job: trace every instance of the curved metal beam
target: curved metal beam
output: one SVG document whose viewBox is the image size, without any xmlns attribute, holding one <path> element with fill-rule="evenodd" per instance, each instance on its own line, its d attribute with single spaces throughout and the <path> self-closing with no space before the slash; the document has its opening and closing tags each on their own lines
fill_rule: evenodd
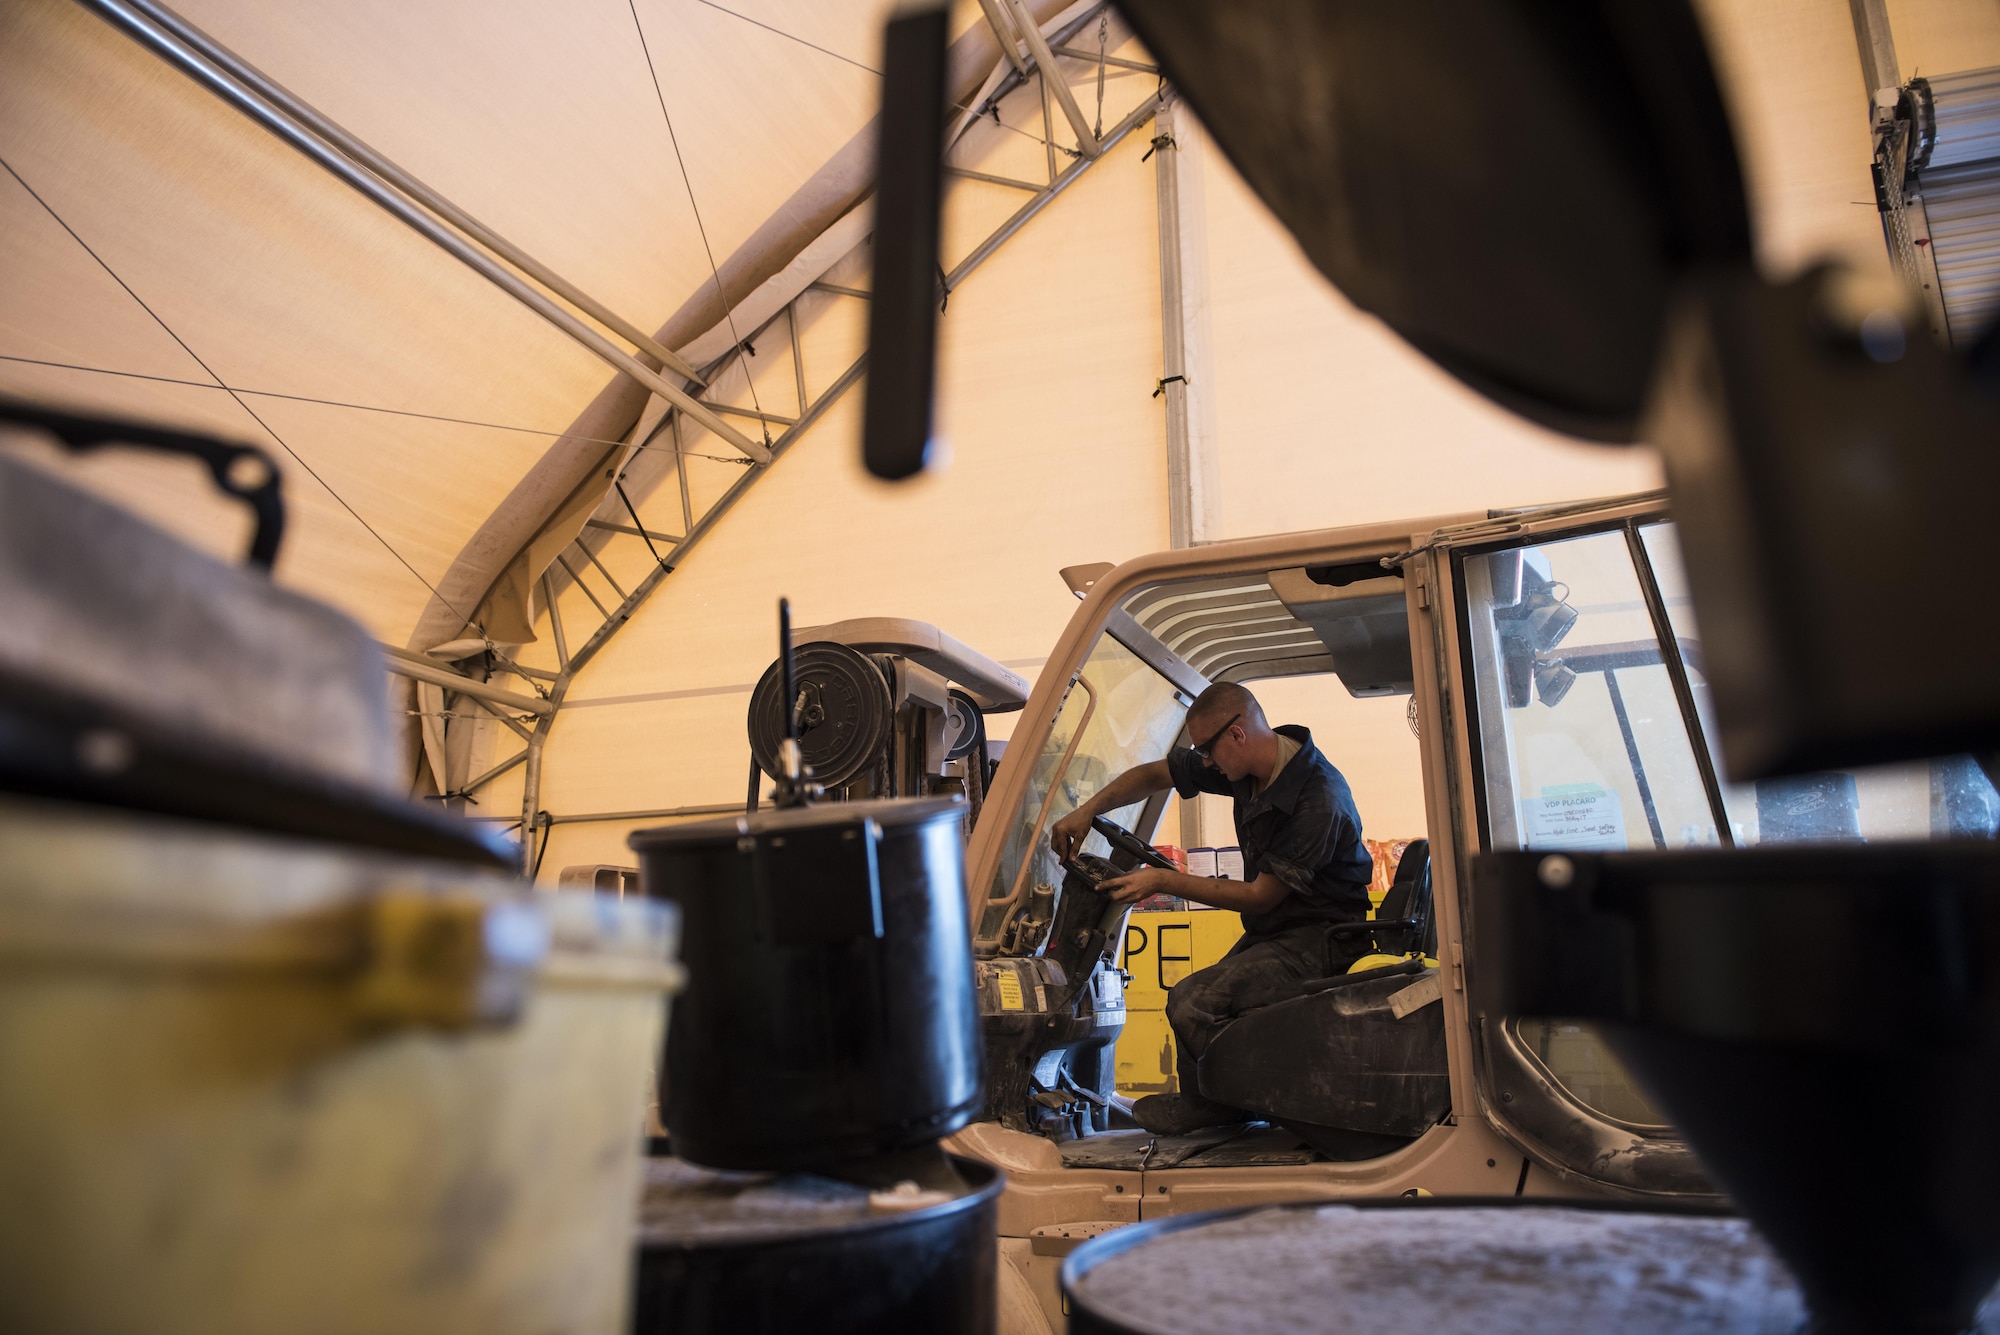
<svg viewBox="0 0 2000 1335">
<path fill-rule="evenodd" d="M 584 479 L 607 468 L 622 447 L 594 443 L 624 438 L 638 422 L 649 397 L 641 386 L 614 381 L 596 396 L 561 440 L 556 441 L 466 544 L 437 584 L 438 594 L 427 606 L 407 643 L 420 650 L 458 637 L 467 627 L 460 609 L 480 607 L 504 572 Z M 719 266 L 716 281 L 704 282 L 655 334 L 660 343 L 680 350 L 711 329 L 866 199 L 873 189 L 876 127 L 871 119 Z M 997 39 L 985 24 L 974 24 L 950 49 L 947 95 L 957 104 L 974 98 L 1002 56 Z M 1036 21 L 1046 23 L 1070 7 L 1068 0 L 1025 0 Z"/>
<path fill-rule="evenodd" d="M 158 0 L 125 0 L 130 5 L 245 86 L 340 151 L 450 223 L 644 352 L 660 361 L 663 367 L 699 385 L 704 383 L 694 369 L 668 349 L 418 179 Z"/>
<path fill-rule="evenodd" d="M 680 408 L 739 451 L 761 463 L 769 460 L 768 452 L 702 404 L 683 388 L 614 344 L 610 340 L 335 149 L 140 10 L 132 0 L 79 0 L 370 200 L 467 265 L 613 367 Z"/>
<path fill-rule="evenodd" d="M 686 510 L 685 536 L 663 555 L 651 550 L 652 568 L 616 608 L 604 609 L 602 623 L 572 655 L 558 637 L 562 666 L 550 695 L 553 711 L 537 719 L 527 752 L 522 803 L 522 868 L 530 873 L 539 860 L 537 831 L 544 837 L 552 819 L 540 809 L 541 757 L 569 686 L 601 649 L 625 626 L 699 541 L 706 537 L 766 470 L 766 466 L 752 466 L 698 516 Z M 1079 159 L 953 269 L 953 286 L 972 273 L 1031 218 L 1066 189 L 1094 160 Z M 781 457 L 864 373 L 868 354 L 864 351 L 814 402 L 802 404 L 799 418 L 772 446 L 773 457 Z M 1104 135 L 1103 147 L 1112 147 L 1155 116 L 1167 94 L 1158 91 L 1145 100 Z M 782 315 L 791 320 L 796 353 L 796 308 L 789 305 L 750 335 L 753 342 Z M 548 597 L 552 629 L 560 632 L 560 613 L 552 586 Z M 599 529 L 607 542 L 621 537 L 628 545 L 645 539 Z M 586 527 L 577 544 L 590 541 L 593 530 Z M 683 473 L 682 504 L 688 505 Z"/>
</svg>

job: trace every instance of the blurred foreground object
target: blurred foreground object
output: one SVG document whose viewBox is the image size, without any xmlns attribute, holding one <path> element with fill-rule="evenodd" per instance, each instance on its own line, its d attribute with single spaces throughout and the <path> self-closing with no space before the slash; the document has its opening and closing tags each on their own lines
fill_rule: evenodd
<svg viewBox="0 0 2000 1335">
<path fill-rule="evenodd" d="M 10 457 L 0 463 L 0 787 L 0 1200 L 0 1329 L 127 1332 L 620 1332 L 625 1322 L 645 1077 L 663 1026 L 662 997 L 679 987 L 672 906 L 587 896 L 539 896 L 509 877 L 506 842 L 399 795 L 380 650 L 349 618 L 185 544 Z M 69 440 L 175 439 L 279 513 L 276 475 L 262 455 L 138 425 L 12 412 Z M 259 527 L 269 566 L 277 529 Z"/>
<path fill-rule="evenodd" d="M 1388 7 L 1349 0 L 1253 0 L 1224 7 L 1192 0 L 1121 0 L 1119 8 L 1250 185 L 1342 292 L 1470 386 L 1549 428 L 1604 441 L 1635 440 L 1676 280 L 1690 268 L 1749 263 L 1752 235 L 1733 140 L 1692 8 L 1684 1 L 1558 5 L 1519 0 L 1470 5 L 1423 0 Z"/>
<path fill-rule="evenodd" d="M 885 28 L 883 101 L 879 119 L 878 162 L 894 166 L 882 172 L 875 200 L 874 270 L 870 309 L 868 381 L 864 413 L 864 461 L 870 474 L 887 481 L 901 480 L 922 471 L 930 460 L 933 411 L 936 319 L 943 286 L 938 258 L 949 7 L 933 1 L 903 4 Z"/>
<path fill-rule="evenodd" d="M 1551 1203 L 1528 1198 L 1457 1201 L 1411 1192 L 1404 1198 L 1331 1203 L 1308 1202 L 1165 1216 L 1100 1235 L 1069 1254 L 1060 1272 L 1070 1335 L 1201 1335 L 1217 1331 L 1268 1333 L 1352 1329 L 1347 1320 L 1381 1315 L 1389 1329 L 1436 1335 L 1483 1335 L 1496 1331 L 1577 1332 L 1659 1335 L 1726 1330 L 1735 1335 L 1795 1335 L 1804 1309 L 1797 1286 L 1745 1221 L 1639 1202 Z M 1212 1268 L 1257 1274 L 1255 1285 L 1228 1286 L 1212 1283 Z M 1408 1252 L 1425 1256 L 1424 1267 L 1383 1265 L 1383 1256 Z"/>
<path fill-rule="evenodd" d="M 500 867 L 513 856 L 504 839 L 397 794 L 397 761 L 381 650 L 361 626 L 323 603 L 280 588 L 263 574 L 217 561 L 125 512 L 8 456 L 0 455 L 0 654 L 0 789 Z M 0 418 L 75 436 L 204 439 L 0 405 Z M 228 443 L 211 441 L 217 473 L 241 471 Z M 281 513 L 274 471 L 258 482 L 274 513 Z"/>
<path fill-rule="evenodd" d="M 1843 270 L 1822 268 L 1779 286 L 1742 271 L 1691 277 L 1672 317 L 1648 434 L 1663 452 L 1704 645 L 1729 776 L 1738 779 L 1991 749 L 2000 741 L 2000 587 L 1991 578 L 1993 509 L 2000 492 L 2000 392 L 1977 387 L 1968 364 L 1932 340 L 1895 279 L 1870 284 Z"/>
<path fill-rule="evenodd" d="M 0 1199 L 0 1329 L 262 1335 L 272 1332 L 623 1332 L 645 1084 L 663 1026 L 662 996 L 678 987 L 671 907 L 585 895 L 533 896 L 515 881 L 453 865 L 76 805 L 0 797 Z"/>
<path fill-rule="evenodd" d="M 0 424 L 12 423 L 51 435 L 72 452 L 82 453 L 110 446 L 139 447 L 196 458 L 206 465 L 218 489 L 247 505 L 256 523 L 245 563 L 268 573 L 273 567 L 283 538 L 286 515 L 282 494 L 282 477 L 269 455 L 258 448 L 203 435 L 169 430 L 130 420 L 86 417 L 56 411 L 0 396 Z"/>
<path fill-rule="evenodd" d="M 1958 1332 L 1972 1329 L 1974 1313 L 2000 1276 L 2000 1144 L 1991 1114 L 2000 1086 L 2000 849 L 1990 841 L 1926 845 L 1773 846 L 1694 853 L 1492 852 L 1474 862 L 1473 903 L 1480 936 L 1466 966 L 1476 1006 L 1489 1015 L 1545 1015 L 1592 1021 L 1799 1280 L 1818 1332 Z M 1894 1145 L 1895 1173 L 1842 1172 L 1859 1137 Z"/>
</svg>

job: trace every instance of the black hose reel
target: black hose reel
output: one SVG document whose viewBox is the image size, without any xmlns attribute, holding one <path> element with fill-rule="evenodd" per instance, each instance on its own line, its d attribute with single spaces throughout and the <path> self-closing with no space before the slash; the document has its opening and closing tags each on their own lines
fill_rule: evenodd
<svg viewBox="0 0 2000 1335">
<path fill-rule="evenodd" d="M 820 641 L 797 646 L 794 651 L 795 698 L 790 703 L 797 716 L 798 738 L 803 759 L 817 782 L 830 789 L 844 786 L 868 771 L 891 741 L 895 712 L 890 680 L 872 657 L 836 642 Z M 773 662 L 757 682 L 748 711 L 748 733 L 754 759 L 763 773 L 774 778 L 781 776 L 780 746 L 786 735 L 782 662 Z"/>
</svg>

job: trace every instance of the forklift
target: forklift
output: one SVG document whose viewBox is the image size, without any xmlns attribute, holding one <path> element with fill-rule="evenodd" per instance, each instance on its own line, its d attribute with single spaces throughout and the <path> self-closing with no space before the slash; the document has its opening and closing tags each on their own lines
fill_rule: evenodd
<svg viewBox="0 0 2000 1335">
<path fill-rule="evenodd" d="M 988 1116 L 948 1138 L 948 1147 L 1008 1173 L 1000 1211 L 1004 1329 L 1062 1329 L 1057 1275 L 1065 1254 L 1098 1233 L 1164 1215 L 1310 1199 L 1430 1195 L 1598 1198 L 1718 1206 L 1724 1199 L 1683 1140 L 1588 1025 L 1483 1013 L 1471 999 L 1469 859 L 1486 850 L 1663 850 L 1826 840 L 1993 838 L 2000 826 L 1995 776 L 1971 756 L 1734 784 L 1724 780 L 1703 650 L 1667 499 L 1657 494 L 1231 541 L 1069 574 L 1081 601 L 1017 719 L 967 847 L 967 888 L 985 1010 L 999 1012 L 997 977 L 1010 977 L 1011 1028 L 988 1027 L 990 1084 Z M 1124 909 L 1105 915 L 1092 878 L 1148 856 L 1166 795 L 1107 815 L 1072 867 L 1057 865 L 1048 829 L 1121 771 L 1184 743 L 1186 708 L 1207 684 L 1324 674 L 1358 695 L 1411 694 L 1428 824 L 1425 868 L 1404 867 L 1408 893 L 1366 927 L 1383 950 L 1354 977 L 1309 983 L 1298 997 L 1240 1016 L 1202 1058 L 1202 1093 L 1269 1115 L 1269 1122 L 1169 1138 L 1123 1128 L 1105 1099 L 1104 1030 L 1122 1016 Z"/>
</svg>

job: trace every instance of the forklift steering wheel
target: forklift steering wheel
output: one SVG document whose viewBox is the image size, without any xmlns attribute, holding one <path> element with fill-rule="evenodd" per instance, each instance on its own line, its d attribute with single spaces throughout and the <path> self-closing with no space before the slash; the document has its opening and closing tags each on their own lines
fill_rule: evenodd
<svg viewBox="0 0 2000 1335">
<path fill-rule="evenodd" d="M 1167 870 L 1178 871 L 1178 867 L 1169 859 L 1160 854 L 1133 833 L 1102 816 L 1097 816 L 1092 819 L 1093 829 L 1107 840 L 1115 850 L 1121 851 L 1149 865 Z"/>
</svg>

